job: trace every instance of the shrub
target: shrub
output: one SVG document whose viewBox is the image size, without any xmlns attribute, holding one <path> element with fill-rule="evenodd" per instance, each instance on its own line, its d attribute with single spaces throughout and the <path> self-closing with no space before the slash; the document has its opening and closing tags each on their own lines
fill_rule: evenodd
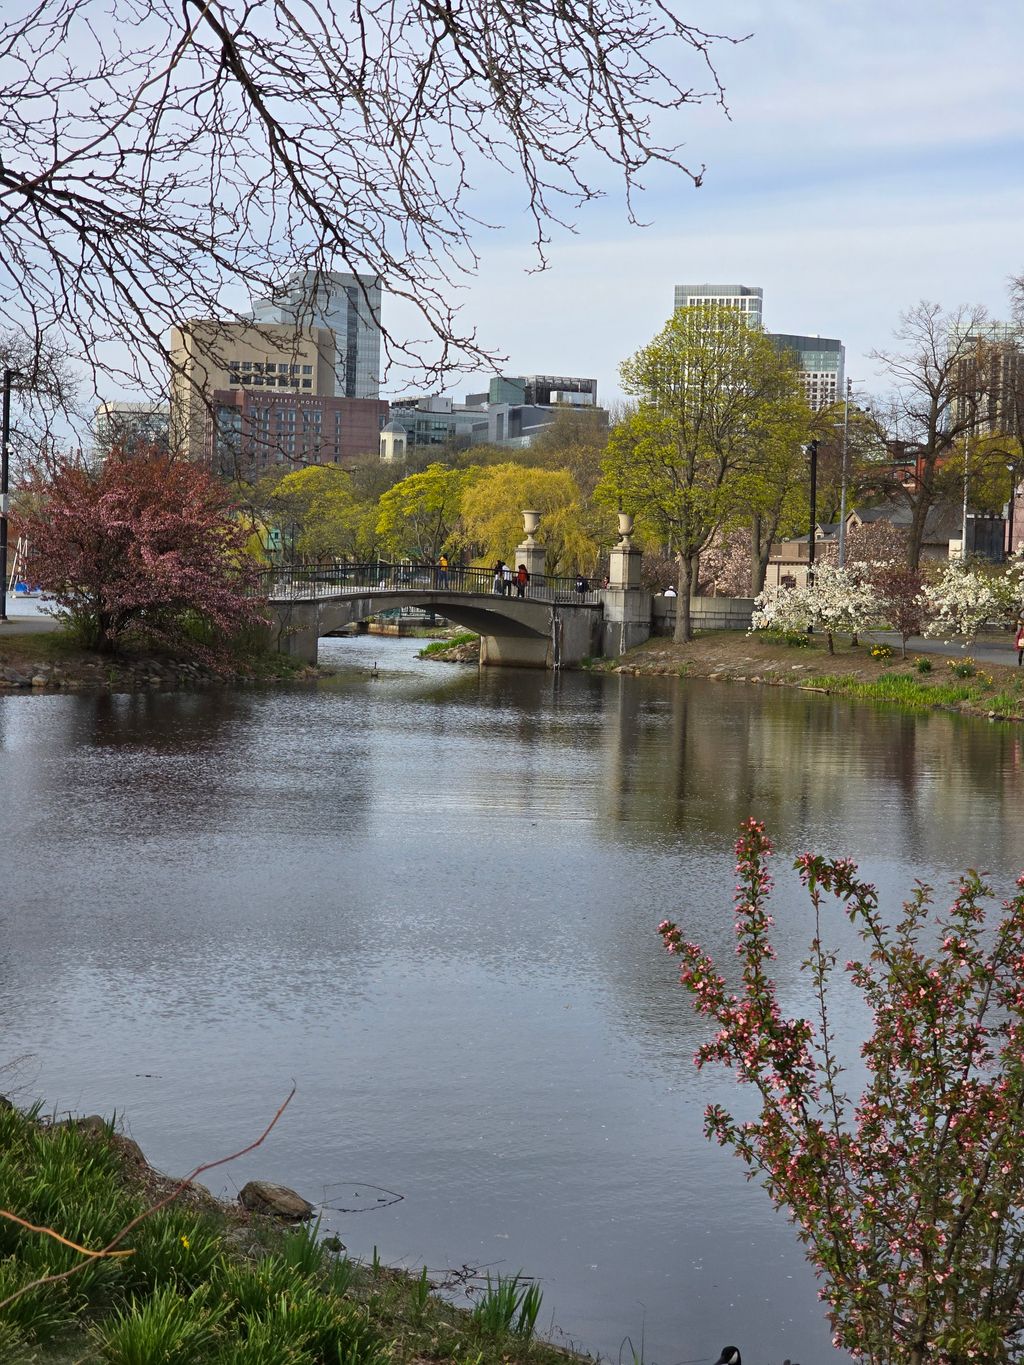
<svg viewBox="0 0 1024 1365">
<path fill-rule="evenodd" d="M 877 643 L 871 646 L 870 653 L 871 657 L 878 660 L 887 660 L 892 657 L 893 650 L 888 645 Z"/>
<path fill-rule="evenodd" d="M 923 657 L 918 657 L 914 662 L 914 666 L 918 672 L 924 674 L 929 673 L 933 670 L 933 665 L 930 659 Z"/>
</svg>

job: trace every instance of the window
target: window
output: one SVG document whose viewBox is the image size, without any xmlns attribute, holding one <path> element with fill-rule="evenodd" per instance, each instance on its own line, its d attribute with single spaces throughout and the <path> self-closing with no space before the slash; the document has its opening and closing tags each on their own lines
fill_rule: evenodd
<svg viewBox="0 0 1024 1365">
<path fill-rule="evenodd" d="M 265 364 L 265 369 L 267 373 L 272 373 L 276 372 L 277 367 L 275 362 L 269 362 Z"/>
<path fill-rule="evenodd" d="M 303 365 L 300 372 L 304 375 L 312 375 L 313 370 L 311 365 Z"/>
<path fill-rule="evenodd" d="M 303 389 L 312 389 L 312 380 L 303 378 L 301 382 Z"/>
</svg>

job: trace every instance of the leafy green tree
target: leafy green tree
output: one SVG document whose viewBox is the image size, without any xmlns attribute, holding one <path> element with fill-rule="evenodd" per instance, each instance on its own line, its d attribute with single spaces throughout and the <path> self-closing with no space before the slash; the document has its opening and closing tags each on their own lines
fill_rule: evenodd
<svg viewBox="0 0 1024 1365">
<path fill-rule="evenodd" d="M 529 448 L 529 463 L 545 467 L 566 469 L 571 473 L 581 491 L 589 497 L 600 480 L 602 460 L 608 443 L 608 422 L 606 413 L 592 410 L 566 407 L 557 411 L 554 422 L 536 437 Z"/>
<path fill-rule="evenodd" d="M 678 598 L 675 639 L 691 640 L 690 595 L 698 556 L 719 529 L 748 512 L 751 483 L 769 450 L 783 450 L 797 429 L 800 402 L 796 372 L 764 334 L 749 327 L 737 310 L 694 307 L 678 310 L 654 340 L 619 367 L 625 392 L 637 399 L 637 408 L 612 433 L 598 496 L 639 515 L 641 531 L 652 532 L 670 546 L 678 561 Z"/>
<path fill-rule="evenodd" d="M 557 575 L 574 571 L 593 572 L 599 550 L 592 510 L 583 504 L 576 482 L 568 471 L 542 469 L 509 462 L 481 470 L 467 487 L 462 497 L 462 523 L 467 545 L 488 562 L 499 557 L 508 560 L 524 535 L 522 510 L 538 510 L 543 517 L 538 539 L 546 549 L 546 572 Z"/>
<path fill-rule="evenodd" d="M 413 555 L 435 561 L 453 536 L 460 514 L 460 501 L 464 489 L 474 476 L 474 470 L 452 470 L 435 461 L 421 472 L 410 475 L 394 485 L 379 499 L 376 529 L 388 551 L 397 555 Z"/>
<path fill-rule="evenodd" d="M 333 465 L 314 465 L 290 472 L 277 484 L 268 501 L 271 518 L 295 527 L 297 533 L 295 544 L 300 553 L 317 558 L 343 556 L 365 558 L 374 551 L 375 504 L 362 502 L 356 497 L 349 473 Z"/>
</svg>

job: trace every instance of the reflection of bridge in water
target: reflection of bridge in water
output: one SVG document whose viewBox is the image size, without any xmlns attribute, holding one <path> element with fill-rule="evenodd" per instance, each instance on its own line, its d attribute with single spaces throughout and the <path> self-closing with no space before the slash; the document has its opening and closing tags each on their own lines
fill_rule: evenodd
<svg viewBox="0 0 1024 1365">
<path fill-rule="evenodd" d="M 278 649 L 309 662 L 316 662 L 318 637 L 386 611 L 412 606 L 432 611 L 481 637 L 481 665 L 551 668 L 578 665 L 585 657 L 603 654 L 607 591 L 595 589 L 587 580 L 534 574 L 521 593 L 516 583 L 503 581 L 497 592 L 494 571 L 485 569 L 374 563 L 297 566 L 265 571 L 263 587 L 274 621 Z"/>
</svg>

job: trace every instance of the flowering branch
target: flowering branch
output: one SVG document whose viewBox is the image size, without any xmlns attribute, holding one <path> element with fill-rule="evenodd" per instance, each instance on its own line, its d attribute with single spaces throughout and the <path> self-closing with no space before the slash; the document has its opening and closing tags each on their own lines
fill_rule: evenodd
<svg viewBox="0 0 1024 1365">
<path fill-rule="evenodd" d="M 697 1051 L 696 1065 L 720 1061 L 761 1096 L 758 1118 L 740 1123 L 718 1104 L 706 1111 L 707 1134 L 733 1149 L 791 1217 L 821 1279 L 837 1346 L 866 1361 L 953 1364 L 1016 1359 L 1024 1329 L 1024 1152 L 1018 1136 L 1024 1115 L 1024 874 L 994 924 L 985 911 L 993 892 L 975 871 L 964 873 L 950 911 L 934 915 L 930 888 L 918 883 L 894 924 L 881 912 L 875 887 L 859 878 L 853 861 L 803 854 L 795 863 L 815 911 L 815 935 L 802 968 L 812 974 L 816 1020 L 784 1018 L 771 976 L 770 843 L 762 823 L 748 820 L 737 843 L 736 933 L 743 986 L 733 994 L 706 954 L 667 919 L 659 927 L 667 949 L 681 959 L 680 981 L 718 1032 Z M 866 952 L 843 969 L 868 1006 L 873 1023 L 861 1048 L 868 1080 L 856 1101 L 841 1089 L 843 1071 L 835 1052 L 828 998 L 837 956 L 823 945 L 822 910 L 829 896 L 840 902 L 864 942 Z"/>
</svg>

